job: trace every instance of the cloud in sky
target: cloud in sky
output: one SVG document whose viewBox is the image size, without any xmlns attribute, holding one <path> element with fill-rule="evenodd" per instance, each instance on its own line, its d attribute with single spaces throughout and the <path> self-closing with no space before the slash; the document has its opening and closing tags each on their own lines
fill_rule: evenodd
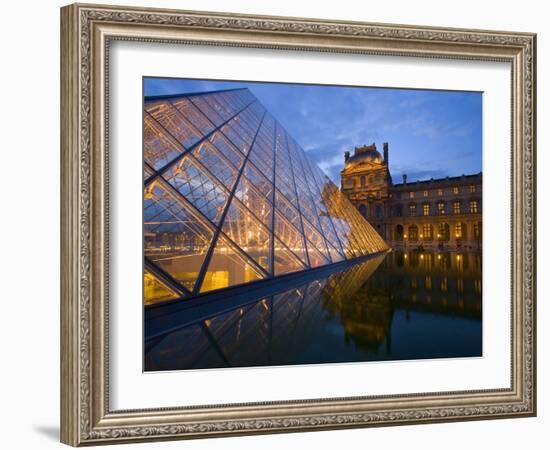
<svg viewBox="0 0 550 450">
<path fill-rule="evenodd" d="M 264 105 L 336 184 L 340 184 L 339 172 L 343 167 L 343 153 L 358 146 L 375 142 L 381 152 L 383 142 L 388 142 L 390 150 L 390 169 L 395 182 L 400 182 L 402 174 L 406 173 L 410 181 L 427 178 L 476 173 L 482 171 L 482 94 L 477 92 L 440 91 L 405 89 L 347 87 L 293 84 L 150 78 L 144 78 L 144 95 L 160 95 L 248 87 Z"/>
</svg>

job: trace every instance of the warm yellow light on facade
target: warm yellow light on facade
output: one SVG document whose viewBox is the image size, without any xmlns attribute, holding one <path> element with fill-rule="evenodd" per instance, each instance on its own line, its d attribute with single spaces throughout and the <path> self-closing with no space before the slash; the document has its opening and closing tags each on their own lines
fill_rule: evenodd
<svg viewBox="0 0 550 450">
<path fill-rule="evenodd" d="M 407 235 L 405 233 L 404 236 L 405 240 L 407 237 Z"/>
</svg>

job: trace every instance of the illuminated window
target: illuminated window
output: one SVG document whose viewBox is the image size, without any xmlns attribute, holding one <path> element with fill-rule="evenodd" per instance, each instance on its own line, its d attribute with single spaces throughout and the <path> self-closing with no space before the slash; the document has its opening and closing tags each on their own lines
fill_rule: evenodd
<svg viewBox="0 0 550 450">
<path fill-rule="evenodd" d="M 459 188 L 457 187 L 453 187 L 453 194 L 459 194 Z"/>
<path fill-rule="evenodd" d="M 453 204 L 453 213 L 456 214 L 460 214 L 461 212 L 461 206 L 460 201 L 454 201 Z"/>
<path fill-rule="evenodd" d="M 422 229 L 422 234 L 424 239 L 427 240 L 431 240 L 433 237 L 433 228 L 431 224 L 423 224 Z"/>
<path fill-rule="evenodd" d="M 457 239 L 461 239 L 463 236 L 463 232 L 462 225 L 461 223 L 457 223 L 455 226 L 455 236 Z"/>
<path fill-rule="evenodd" d="M 409 198 L 412 198 L 410 199 L 414 198 L 414 192 L 410 192 L 409 194 Z"/>
<path fill-rule="evenodd" d="M 427 203 L 423 205 L 423 215 L 425 216 L 429 216 L 430 214 L 430 204 Z"/>
<path fill-rule="evenodd" d="M 475 193 L 476 191 L 476 186 L 474 185 L 470 185 L 469 188 L 470 193 Z"/>
<path fill-rule="evenodd" d="M 423 196 L 426 197 L 428 197 L 428 191 L 426 190 L 423 191 Z"/>
<path fill-rule="evenodd" d="M 445 213 L 445 203 L 442 201 L 441 201 L 437 203 L 438 214 L 440 215 L 444 215 Z"/>
<path fill-rule="evenodd" d="M 409 204 L 409 216 L 415 216 L 416 214 L 416 206 L 415 204 L 411 204 L 410 206 Z"/>
<path fill-rule="evenodd" d="M 477 200 L 471 200 L 470 203 L 470 212 L 473 213 L 478 213 L 478 204 Z"/>
<path fill-rule="evenodd" d="M 438 195 L 441 196 L 443 195 L 443 190 L 442 189 L 438 189 Z"/>
</svg>

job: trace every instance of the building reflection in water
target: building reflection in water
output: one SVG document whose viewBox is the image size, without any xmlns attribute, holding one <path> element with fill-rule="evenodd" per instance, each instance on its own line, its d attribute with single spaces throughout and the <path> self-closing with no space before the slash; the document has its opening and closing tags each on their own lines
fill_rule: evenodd
<svg viewBox="0 0 550 450">
<path fill-rule="evenodd" d="M 232 367 L 325 363 L 482 356 L 481 295 L 481 255 L 477 253 L 400 252 L 395 251 L 331 275 L 218 315 L 212 316 L 150 342 L 145 345 L 145 367 L 146 371 Z"/>
</svg>

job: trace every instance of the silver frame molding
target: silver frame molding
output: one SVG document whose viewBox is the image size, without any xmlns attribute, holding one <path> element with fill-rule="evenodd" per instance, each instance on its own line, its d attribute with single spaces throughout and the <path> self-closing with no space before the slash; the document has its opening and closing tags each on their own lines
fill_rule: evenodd
<svg viewBox="0 0 550 450">
<path fill-rule="evenodd" d="M 536 291 L 536 186 L 535 157 L 536 135 L 536 34 L 527 33 L 441 28 L 218 13 L 75 4 L 61 8 L 61 403 L 61 441 L 74 446 L 142 441 L 320 430 L 343 428 L 534 416 L 536 412 Z M 512 324 L 511 387 L 506 389 L 309 400 L 147 410 L 113 411 L 109 408 L 108 367 L 108 184 L 108 72 L 109 44 L 114 40 L 126 40 L 347 53 L 502 61 L 511 62 L 512 194 Z"/>
</svg>

